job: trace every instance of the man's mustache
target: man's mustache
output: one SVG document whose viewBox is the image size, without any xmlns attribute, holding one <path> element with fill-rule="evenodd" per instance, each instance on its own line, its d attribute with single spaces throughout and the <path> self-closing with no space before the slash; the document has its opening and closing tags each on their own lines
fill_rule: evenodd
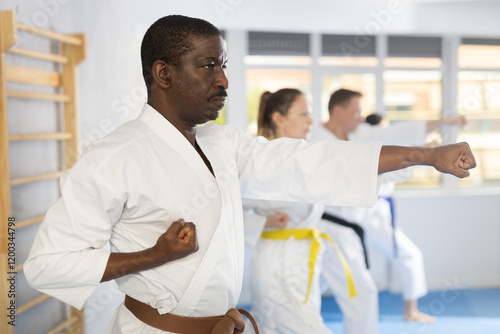
<svg viewBox="0 0 500 334">
<path fill-rule="evenodd" d="M 208 100 L 210 100 L 217 97 L 227 97 L 228 95 L 226 90 L 221 90 L 216 93 L 215 93 L 208 98 Z"/>
</svg>

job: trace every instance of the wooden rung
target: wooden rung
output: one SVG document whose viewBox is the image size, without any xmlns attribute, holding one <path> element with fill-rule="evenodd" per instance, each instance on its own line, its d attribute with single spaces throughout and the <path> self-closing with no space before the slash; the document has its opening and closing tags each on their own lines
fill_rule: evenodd
<svg viewBox="0 0 500 334">
<path fill-rule="evenodd" d="M 26 311 L 43 302 L 51 298 L 49 295 L 44 295 L 46 294 L 39 296 L 28 302 L 22 305 L 17 308 L 17 315 L 19 315 Z"/>
<path fill-rule="evenodd" d="M 29 176 L 24 177 L 16 178 L 10 180 L 12 186 L 13 185 L 18 185 L 33 182 L 51 179 L 56 179 L 60 177 L 66 171 L 56 171 L 58 172 L 54 172 L 41 174 Z"/>
<path fill-rule="evenodd" d="M 16 230 L 32 225 L 33 225 L 42 221 L 43 221 L 44 217 L 44 215 L 39 215 L 41 216 L 34 217 L 24 220 L 17 222 L 16 221 L 15 228 Z"/>
<path fill-rule="evenodd" d="M 8 97 L 33 99 L 46 100 L 47 100 L 59 102 L 69 102 L 72 98 L 68 95 L 62 94 L 40 93 L 36 92 L 20 91 L 15 91 L 9 90 L 8 89 L 7 94 Z"/>
<path fill-rule="evenodd" d="M 6 81 L 10 81 L 15 82 L 28 84 L 45 85 L 49 86 L 58 87 L 61 85 L 61 77 L 60 73 L 51 71 L 47 71 L 38 69 L 23 67 L 11 65 L 6 65 L 5 70 L 6 68 L 5 75 Z"/>
<path fill-rule="evenodd" d="M 24 263 L 21 263 L 19 264 L 14 267 L 14 271 L 17 273 L 21 272 L 23 269 Z"/>
<path fill-rule="evenodd" d="M 68 140 L 73 138 L 74 137 L 72 133 L 66 132 L 61 132 L 59 133 L 40 133 L 34 134 L 36 133 L 30 134 L 13 134 L 9 135 L 9 140 L 13 141 L 30 140 Z"/>
<path fill-rule="evenodd" d="M 82 40 L 78 38 L 72 36 L 59 33 L 44 29 L 32 26 L 24 23 L 16 22 L 16 28 L 22 30 L 52 39 L 57 40 L 62 42 L 79 46 L 82 45 Z"/>
<path fill-rule="evenodd" d="M 74 325 L 78 322 L 80 318 L 77 316 L 72 316 L 61 323 L 46 333 L 47 334 L 54 334 L 59 333 L 63 330 Z"/>
<path fill-rule="evenodd" d="M 67 64 L 69 61 L 68 57 L 63 56 L 61 55 L 42 52 L 34 50 L 27 49 L 21 48 L 14 46 L 13 46 L 8 49 L 7 48 L 7 52 L 14 54 L 25 56 L 38 59 L 50 61 L 63 64 Z"/>
</svg>

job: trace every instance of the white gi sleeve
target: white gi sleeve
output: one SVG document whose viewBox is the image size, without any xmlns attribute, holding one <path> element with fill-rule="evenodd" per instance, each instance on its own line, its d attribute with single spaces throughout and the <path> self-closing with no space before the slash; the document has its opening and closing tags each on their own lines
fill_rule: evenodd
<svg viewBox="0 0 500 334">
<path fill-rule="evenodd" d="M 242 199 L 243 207 L 243 212 L 244 228 L 245 242 L 248 246 L 253 247 L 257 244 L 264 229 L 268 217 L 258 214 L 254 210 L 256 200 L 252 200 Z"/>
<path fill-rule="evenodd" d="M 302 140 L 283 138 L 268 141 L 264 138 L 244 134 L 240 131 L 232 131 L 230 135 L 234 137 L 237 155 L 236 160 L 240 181 L 242 196 L 248 198 L 271 200 L 297 201 L 330 205 L 363 206 L 373 206 L 377 198 L 378 186 L 378 164 L 381 147 L 381 143 L 372 142 L 368 143 L 344 142 L 327 142 L 307 143 Z"/>
<path fill-rule="evenodd" d="M 61 196 L 58 200 L 48 211 L 40 227 L 28 258 L 24 265 L 24 271 L 27 279 L 32 287 L 52 296 L 76 308 L 81 309 L 88 298 L 100 282 L 106 267 L 110 252 L 102 249 L 108 242 L 113 224 L 118 220 L 122 212 L 125 200 L 124 196 L 117 196 L 96 173 L 79 166 L 79 168 L 73 168 L 62 176 L 60 183 Z"/>
</svg>

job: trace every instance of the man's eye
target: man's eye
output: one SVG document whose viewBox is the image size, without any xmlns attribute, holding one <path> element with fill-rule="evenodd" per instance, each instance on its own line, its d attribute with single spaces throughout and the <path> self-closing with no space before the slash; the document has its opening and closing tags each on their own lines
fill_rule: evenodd
<svg viewBox="0 0 500 334">
<path fill-rule="evenodd" d="M 204 67 L 202 68 L 212 69 L 214 66 L 213 62 L 212 64 L 207 64 L 201 67 Z"/>
</svg>

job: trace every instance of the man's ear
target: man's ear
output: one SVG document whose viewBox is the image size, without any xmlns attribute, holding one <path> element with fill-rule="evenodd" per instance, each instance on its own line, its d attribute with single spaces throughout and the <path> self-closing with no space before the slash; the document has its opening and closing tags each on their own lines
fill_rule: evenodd
<svg viewBox="0 0 500 334">
<path fill-rule="evenodd" d="M 330 116 L 334 114 L 337 116 L 335 117 L 341 117 L 344 113 L 346 109 L 342 106 L 343 105 L 338 104 L 336 105 L 335 105 L 331 113 L 330 112 Z"/>
<path fill-rule="evenodd" d="M 158 86 L 162 88 L 163 89 L 167 89 L 170 87 L 171 83 L 171 69 L 172 71 L 171 65 L 161 60 L 158 60 L 153 63 L 152 70 L 153 84 Z"/>
</svg>

